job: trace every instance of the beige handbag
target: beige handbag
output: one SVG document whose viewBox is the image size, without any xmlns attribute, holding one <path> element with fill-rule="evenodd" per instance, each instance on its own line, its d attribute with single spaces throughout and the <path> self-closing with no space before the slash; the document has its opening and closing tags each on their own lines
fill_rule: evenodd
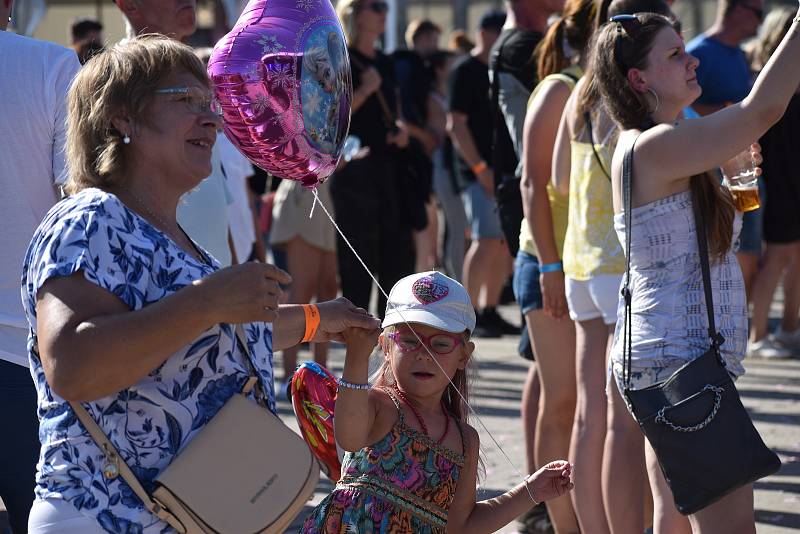
<svg viewBox="0 0 800 534">
<path fill-rule="evenodd" d="M 233 396 L 156 479 L 156 489 L 149 495 L 104 433 L 82 405 L 70 402 L 77 416 L 106 456 L 105 476 L 113 478 L 119 473 L 150 511 L 182 534 L 282 534 L 313 494 L 319 477 L 319 466 L 305 442 L 285 425 L 263 405 L 264 392 L 251 361 L 241 326 L 237 325 L 236 336 L 244 351 L 251 375 L 241 393 Z M 255 385 L 258 403 L 246 397 Z"/>
</svg>

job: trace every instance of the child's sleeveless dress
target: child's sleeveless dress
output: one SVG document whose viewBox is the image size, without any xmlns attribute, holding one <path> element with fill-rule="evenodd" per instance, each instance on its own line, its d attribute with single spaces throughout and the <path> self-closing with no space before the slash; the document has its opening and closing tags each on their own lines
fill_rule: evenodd
<svg viewBox="0 0 800 534">
<path fill-rule="evenodd" d="M 390 390 L 385 390 L 398 409 L 398 419 L 386 436 L 375 443 L 354 453 L 348 452 L 344 457 L 341 477 L 332 493 L 322 501 L 304 523 L 301 529 L 302 534 L 320 533 L 331 534 L 357 533 L 361 534 L 394 533 L 432 534 L 445 532 L 449 507 L 454 497 L 459 474 L 464 462 L 464 456 L 442 446 L 426 435 L 407 426 L 398 398 Z M 462 440 L 463 450 L 464 437 L 461 425 L 457 424 Z"/>
</svg>

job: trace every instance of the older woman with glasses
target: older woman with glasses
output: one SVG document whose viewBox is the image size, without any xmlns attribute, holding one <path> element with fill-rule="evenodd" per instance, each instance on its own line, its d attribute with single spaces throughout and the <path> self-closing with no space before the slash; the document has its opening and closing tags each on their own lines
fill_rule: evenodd
<svg viewBox="0 0 800 534">
<path fill-rule="evenodd" d="M 221 269 L 215 259 L 193 242 L 176 222 L 176 209 L 181 197 L 210 173 L 211 150 L 221 123 L 203 65 L 189 47 L 163 37 L 145 37 L 117 45 L 87 63 L 70 89 L 67 145 L 69 197 L 56 204 L 36 231 L 25 258 L 22 286 L 24 306 L 30 324 L 29 357 L 37 388 L 42 447 L 37 476 L 36 499 L 29 523 L 30 533 L 163 532 L 171 529 L 151 513 L 113 469 L 107 469 L 110 461 L 76 418 L 70 402 L 80 402 L 100 426 L 146 489 L 246 381 L 249 357 L 267 391 L 267 407 L 275 411 L 271 351 L 296 345 L 304 337 L 327 342 L 348 326 L 378 327 L 373 318 L 343 299 L 318 304 L 320 322 L 315 336 L 309 334 L 301 306 L 278 306 L 279 284 L 290 282 L 289 275 L 270 265 L 252 263 Z M 249 355 L 236 342 L 233 325 L 243 323 Z M 264 454 L 275 454 L 266 443 Z"/>
</svg>

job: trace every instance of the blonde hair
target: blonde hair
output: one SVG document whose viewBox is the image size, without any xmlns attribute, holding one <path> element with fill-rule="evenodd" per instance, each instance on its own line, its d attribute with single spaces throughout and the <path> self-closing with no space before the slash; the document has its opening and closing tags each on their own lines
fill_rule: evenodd
<svg viewBox="0 0 800 534">
<path fill-rule="evenodd" d="M 147 123 L 146 111 L 160 82 L 176 70 L 183 69 L 205 84 L 210 85 L 204 66 L 191 48 L 179 42 L 161 35 L 146 35 L 114 45 L 88 62 L 76 76 L 67 96 L 68 111 L 66 141 L 66 156 L 69 174 L 65 189 L 69 195 L 89 187 L 107 187 L 120 184 L 129 165 L 129 155 L 122 142 L 122 133 L 113 128 L 112 119 L 125 116 L 134 124 Z"/>
<path fill-rule="evenodd" d="M 358 37 L 357 30 L 356 17 L 358 12 L 361 8 L 364 0 L 339 0 L 336 6 L 336 11 L 341 23 L 344 35 L 348 46 L 354 46 Z"/>
<path fill-rule="evenodd" d="M 746 51 L 751 63 L 751 69 L 755 72 L 760 72 L 764 67 L 788 31 L 792 24 L 795 11 L 785 6 L 779 6 L 771 9 L 760 28 L 758 37 L 748 44 Z"/>
</svg>

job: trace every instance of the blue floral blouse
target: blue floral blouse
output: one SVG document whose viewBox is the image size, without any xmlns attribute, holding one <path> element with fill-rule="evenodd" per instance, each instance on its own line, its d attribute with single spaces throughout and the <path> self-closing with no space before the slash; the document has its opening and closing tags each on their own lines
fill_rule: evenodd
<svg viewBox="0 0 800 534">
<path fill-rule="evenodd" d="M 41 449 L 37 472 L 36 496 L 40 499 L 57 498 L 66 500 L 84 514 L 97 520 L 106 531 L 116 533 L 151 533 L 172 532 L 171 527 L 150 514 L 121 477 L 109 480 L 102 475 L 104 456 L 77 419 L 68 402 L 55 395 L 47 384 L 41 362 L 33 349 L 36 341 L 36 293 L 49 278 L 83 272 L 85 278 L 117 296 L 135 311 L 172 294 L 219 269 L 219 264 L 204 252 L 206 262 L 198 261 L 126 206 L 117 197 L 97 189 L 86 189 L 52 207 L 35 233 L 25 258 L 22 280 L 22 299 L 30 326 L 28 353 L 38 395 Z M 233 326 L 221 323 L 205 331 L 136 384 L 111 396 L 84 405 L 147 489 L 191 439 L 244 384 L 248 368 L 235 342 Z M 273 381 L 271 324 L 253 323 L 244 326 L 252 359 L 267 390 L 270 410 L 275 411 Z"/>
</svg>

